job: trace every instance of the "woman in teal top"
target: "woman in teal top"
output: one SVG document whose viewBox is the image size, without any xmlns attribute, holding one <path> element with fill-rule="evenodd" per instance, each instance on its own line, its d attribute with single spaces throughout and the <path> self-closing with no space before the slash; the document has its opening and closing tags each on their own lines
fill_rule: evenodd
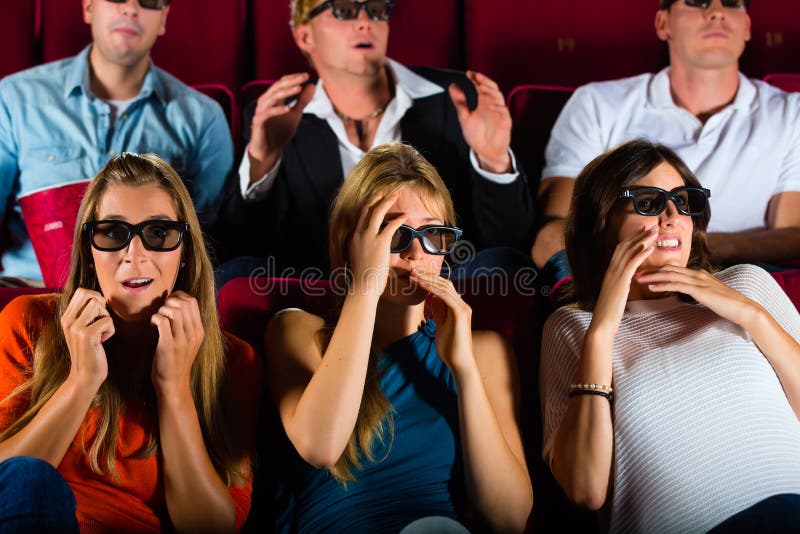
<svg viewBox="0 0 800 534">
<path fill-rule="evenodd" d="M 435 169 L 413 149 L 397 142 L 374 148 L 358 163 L 344 183 L 332 209 L 330 221 L 330 259 L 343 291 L 341 306 L 330 320 L 299 310 L 280 312 L 267 328 L 266 343 L 268 379 L 291 450 L 278 459 L 284 470 L 282 485 L 285 507 L 281 527 L 301 531 L 398 531 L 416 519 L 437 516 L 459 519 L 457 504 L 463 495 L 493 531 L 523 531 L 532 506 L 533 496 L 517 420 L 518 386 L 514 356 L 508 344 L 496 333 L 471 331 L 471 310 L 441 272 L 444 257 L 460 238 L 450 196 Z M 424 319 L 425 301 L 429 294 L 433 321 Z"/>
</svg>

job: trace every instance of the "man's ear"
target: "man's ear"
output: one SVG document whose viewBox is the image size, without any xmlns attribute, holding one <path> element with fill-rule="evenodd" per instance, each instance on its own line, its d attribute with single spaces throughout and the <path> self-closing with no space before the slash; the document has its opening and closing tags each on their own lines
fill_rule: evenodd
<svg viewBox="0 0 800 534">
<path fill-rule="evenodd" d="M 300 50 L 307 55 L 310 55 L 314 47 L 314 42 L 313 33 L 309 24 L 303 24 L 296 27 L 293 32 L 294 41 Z"/>
<path fill-rule="evenodd" d="M 91 24 L 92 20 L 92 14 L 93 0 L 82 0 L 82 5 L 83 17 L 85 24 Z"/>
<path fill-rule="evenodd" d="M 654 24 L 657 36 L 660 40 L 664 41 L 668 41 L 670 37 L 669 29 L 668 25 L 669 21 L 669 11 L 664 9 L 659 9 L 656 14 Z"/>
<path fill-rule="evenodd" d="M 170 9 L 171 5 L 167 5 L 162 11 L 162 17 L 161 26 L 158 35 L 161 36 L 165 34 L 166 32 L 166 24 Z"/>
<path fill-rule="evenodd" d="M 749 14 L 747 14 L 746 17 L 746 29 L 745 40 L 746 42 L 750 41 L 752 37 L 751 32 L 751 18 Z"/>
</svg>

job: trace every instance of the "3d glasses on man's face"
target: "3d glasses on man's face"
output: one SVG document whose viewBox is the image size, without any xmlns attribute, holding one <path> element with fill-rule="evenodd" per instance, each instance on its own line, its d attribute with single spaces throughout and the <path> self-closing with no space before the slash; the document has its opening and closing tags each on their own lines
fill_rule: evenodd
<svg viewBox="0 0 800 534">
<path fill-rule="evenodd" d="M 723 7 L 740 9 L 749 7 L 749 0 L 721 0 Z M 705 9 L 709 7 L 713 0 L 683 0 L 687 6 Z M 668 9 L 676 0 L 661 0 L 661 9 Z"/>
<path fill-rule="evenodd" d="M 157 10 L 161 10 L 169 5 L 170 0 L 137 0 L 140 6 L 145 9 Z M 113 3 L 125 3 L 130 0 L 106 0 Z"/>
<path fill-rule="evenodd" d="M 327 0 L 309 12 L 308 17 L 308 21 L 330 8 L 333 15 L 337 20 L 353 20 L 357 18 L 362 8 L 364 9 L 371 20 L 378 21 L 388 21 L 391 17 L 392 12 L 395 6 L 394 0 L 368 0 L 358 2 L 354 0 Z"/>
</svg>

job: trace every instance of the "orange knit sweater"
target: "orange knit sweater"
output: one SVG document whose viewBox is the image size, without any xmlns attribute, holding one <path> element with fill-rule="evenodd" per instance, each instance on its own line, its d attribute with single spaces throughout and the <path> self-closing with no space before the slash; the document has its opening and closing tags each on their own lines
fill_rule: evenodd
<svg viewBox="0 0 800 534">
<path fill-rule="evenodd" d="M 87 453 L 99 416 L 99 407 L 92 407 L 58 468 L 74 493 L 77 503 L 77 516 L 82 533 L 109 532 L 159 532 L 172 530 L 164 495 L 162 459 L 159 454 L 145 458 L 137 458 L 136 454 L 147 444 L 149 432 L 157 422 L 155 413 L 148 414 L 131 403 L 120 418 L 116 466 L 120 480 L 116 483 L 108 476 L 100 476 L 90 470 Z M 20 296 L 7 305 L 0 314 L 0 431 L 4 430 L 23 414 L 29 405 L 29 395 L 21 395 L 7 399 L 12 390 L 31 375 L 33 348 L 45 322 L 53 318 L 57 301 L 57 295 Z M 255 450 L 254 441 L 262 366 L 251 347 L 237 338 L 226 334 L 229 344 L 227 368 L 228 378 L 236 386 L 227 388 L 235 394 L 233 411 L 238 417 L 237 425 L 245 425 L 251 452 Z M 237 532 L 243 526 L 249 511 L 252 491 L 252 475 L 242 487 L 231 487 L 230 492 L 235 505 Z"/>
</svg>

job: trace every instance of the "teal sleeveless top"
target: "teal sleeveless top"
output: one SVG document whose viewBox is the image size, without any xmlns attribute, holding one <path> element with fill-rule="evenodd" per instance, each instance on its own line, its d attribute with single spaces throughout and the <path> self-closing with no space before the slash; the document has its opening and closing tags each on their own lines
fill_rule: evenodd
<svg viewBox="0 0 800 534">
<path fill-rule="evenodd" d="M 447 366 L 439 359 L 435 345 L 435 323 L 428 319 L 418 331 L 387 346 L 379 357 L 379 365 L 382 370 L 381 388 L 393 407 L 394 439 L 375 446 L 376 463 L 364 461 L 362 469 L 355 473 L 356 481 L 348 483 L 346 489 L 325 470 L 314 468 L 302 460 L 288 441 L 284 440 L 283 452 L 276 462 L 280 471 L 277 492 L 278 517 L 276 527 L 279 532 L 397 532 L 410 522 L 421 517 L 436 515 L 458 519 L 456 502 L 462 502 L 463 475 L 455 384 Z"/>
</svg>

